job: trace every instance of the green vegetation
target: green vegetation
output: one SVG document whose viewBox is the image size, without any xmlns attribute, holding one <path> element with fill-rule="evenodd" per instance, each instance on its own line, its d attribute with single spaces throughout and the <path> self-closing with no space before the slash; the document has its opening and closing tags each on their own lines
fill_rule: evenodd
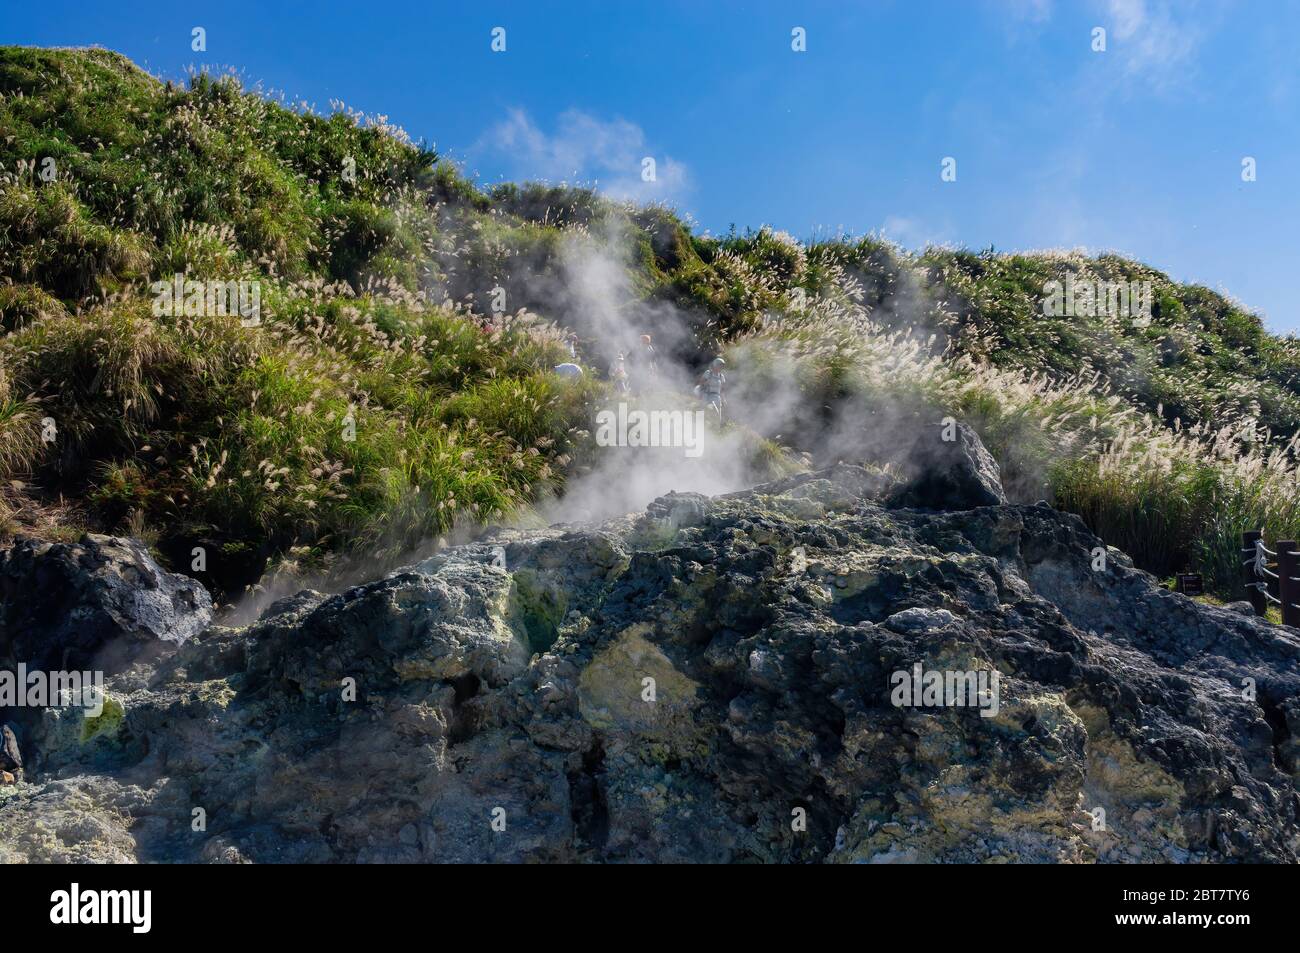
<svg viewBox="0 0 1300 953">
<path fill-rule="evenodd" d="M 235 77 L 198 74 L 185 86 L 159 82 L 110 51 L 0 48 L 0 516 L 13 528 L 56 530 L 71 523 L 146 535 L 177 569 L 189 571 L 192 545 L 208 548 L 208 582 L 227 594 L 255 581 L 269 561 L 318 565 L 343 552 L 389 558 L 466 522 L 498 518 L 564 486 L 565 477 L 592 455 L 585 434 L 606 388 L 592 376 L 563 384 L 549 369 L 567 356 L 562 329 L 574 328 L 585 348 L 602 327 L 591 301 L 573 293 L 573 260 L 594 254 L 615 277 L 604 293 L 649 328 L 666 315 L 690 332 L 671 357 L 690 365 L 723 348 L 731 362 L 734 410 L 760 433 L 802 450 L 834 437 L 837 450 L 884 458 L 891 430 L 950 413 L 974 424 L 999 460 L 1014 497 L 1055 499 L 1158 574 L 1199 567 L 1224 594 L 1235 583 L 1236 537 L 1245 527 L 1300 536 L 1300 499 L 1292 441 L 1300 431 L 1300 348 L 1222 296 L 1112 255 L 983 253 L 933 248 L 912 255 L 874 238 L 835 237 L 804 244 L 766 228 L 717 238 L 694 234 L 670 208 L 620 205 L 589 190 L 532 183 L 480 190 L 445 161 L 391 127 L 342 111 L 323 118 L 242 89 Z M 150 282 L 191 279 L 260 282 L 260 324 L 246 327 L 237 314 L 155 314 Z M 1108 312 L 1052 316 L 1043 309 L 1047 284 L 1071 280 L 1151 282 L 1151 323 Z M 777 471 L 789 462 L 773 442 L 745 439 L 758 464 Z M 491 313 L 500 288 L 510 313 Z"/>
<path fill-rule="evenodd" d="M 736 342 L 736 359 L 762 377 L 761 391 L 792 379 L 807 399 L 799 407 L 835 408 L 835 418 L 871 421 L 866 430 L 895 430 L 953 413 L 976 428 L 999 461 L 1009 494 L 1024 501 L 1046 498 L 1081 515 L 1109 543 L 1129 553 L 1140 566 L 1161 575 L 1197 568 L 1216 591 L 1232 595 L 1238 587 L 1240 533 L 1262 527 L 1269 539 L 1293 536 L 1300 527 L 1300 480 L 1295 453 L 1300 425 L 1296 368 L 1300 366 L 1298 342 L 1266 333 L 1258 319 L 1204 288 L 1178 285 L 1156 271 L 1109 256 L 1090 258 L 1077 254 L 1002 255 L 933 249 L 915 257 L 869 239 L 809 245 L 806 304 Z M 1052 317 L 1043 313 L 1044 284 L 1070 275 L 1076 280 L 1151 280 L 1153 304 L 1150 324 L 1117 314 Z M 807 433 L 818 421 L 806 418 L 783 422 L 785 433 Z"/>
<path fill-rule="evenodd" d="M 212 542 L 213 581 L 226 588 L 254 582 L 268 559 L 292 552 L 309 560 L 343 549 L 392 552 L 447 532 L 458 518 L 496 517 L 527 501 L 536 486 L 559 484 L 574 425 L 584 419 L 594 385 L 562 387 L 548 369 L 564 355 L 558 331 L 526 313 L 492 320 L 421 292 L 440 278 L 438 257 L 423 252 L 436 242 L 447 196 L 475 215 L 483 198 L 433 155 L 387 130 L 339 113 L 325 120 L 241 91 L 235 79 L 196 76 L 188 89 L 161 84 L 111 52 L 7 49 L 0 53 L 0 316 L 0 459 L 10 520 L 59 493 L 78 500 L 87 525 L 146 532 L 185 569 L 191 543 Z M 148 283 L 178 274 L 197 279 L 260 281 L 261 324 L 245 328 L 237 315 L 155 315 Z M 58 436 L 42 442 L 41 421 L 48 418 Z M 15 479 L 32 494 L 15 500 Z"/>
</svg>

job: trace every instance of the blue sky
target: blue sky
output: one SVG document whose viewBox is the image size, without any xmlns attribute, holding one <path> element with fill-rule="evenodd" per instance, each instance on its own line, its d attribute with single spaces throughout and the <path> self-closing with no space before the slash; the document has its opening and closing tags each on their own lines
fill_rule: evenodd
<svg viewBox="0 0 1300 953">
<path fill-rule="evenodd" d="M 458 160 L 483 181 L 533 178 L 594 184 L 614 194 L 666 200 L 711 232 L 769 224 L 803 238 L 835 231 L 881 232 L 911 248 L 936 241 L 1001 250 L 1071 247 L 1120 251 L 1235 296 L 1279 331 L 1300 330 L 1295 288 L 1300 212 L 1300 3 L 1248 0 L 899 0 L 895 2 L 514 2 L 273 3 L 222 2 L 188 10 L 175 3 L 4 0 L 0 44 L 100 45 L 121 51 L 157 75 L 180 78 L 189 66 L 236 67 L 246 81 L 328 110 L 333 99 L 396 124 Z M 940 181 L 943 158 L 956 158 L 957 181 Z M 506 52 L 491 51 L 491 30 L 506 28 Z M 191 30 L 206 29 L 207 52 L 191 50 Z M 792 28 L 805 28 L 807 51 L 791 50 Z M 641 182 L 645 156 L 656 160 L 657 181 Z M 1257 181 L 1242 182 L 1244 157 L 1255 159 Z M 1092 51 L 1094 27 L 1106 29 L 1106 51 Z"/>
</svg>

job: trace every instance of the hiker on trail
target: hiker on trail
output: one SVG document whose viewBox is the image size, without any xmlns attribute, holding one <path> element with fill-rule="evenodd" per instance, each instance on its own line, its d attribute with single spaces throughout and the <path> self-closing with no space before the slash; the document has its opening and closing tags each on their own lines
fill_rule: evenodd
<svg viewBox="0 0 1300 953">
<path fill-rule="evenodd" d="M 629 390 L 629 382 L 624 352 L 620 352 L 617 359 L 613 362 L 610 368 L 610 378 L 616 391 L 621 394 L 627 394 Z"/>
<path fill-rule="evenodd" d="M 577 356 L 576 350 L 577 336 L 574 331 L 570 330 L 566 333 L 565 340 L 566 346 L 570 357 L 576 360 Z"/>
<path fill-rule="evenodd" d="M 697 393 L 702 392 L 706 402 L 718 415 L 718 423 L 722 423 L 725 402 L 722 391 L 725 380 L 723 369 L 726 363 L 722 357 L 716 357 L 711 363 L 709 367 L 701 376 L 701 383 L 696 388 Z"/>
<path fill-rule="evenodd" d="M 631 380 L 636 393 L 644 393 L 654 386 L 657 380 L 658 373 L 657 362 L 657 354 L 652 344 L 652 340 L 650 334 L 641 334 L 637 348 L 632 353 L 629 359 Z"/>
</svg>

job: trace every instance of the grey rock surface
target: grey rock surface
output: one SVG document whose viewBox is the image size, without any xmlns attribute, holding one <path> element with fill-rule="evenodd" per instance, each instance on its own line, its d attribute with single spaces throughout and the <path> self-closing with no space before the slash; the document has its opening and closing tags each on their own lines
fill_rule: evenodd
<svg viewBox="0 0 1300 953">
<path fill-rule="evenodd" d="M 163 571 L 141 543 L 132 539 L 88 534 L 74 544 L 21 539 L 0 554 L 0 664 L 11 666 L 21 662 L 34 669 L 118 672 L 134 662 L 156 659 L 200 633 L 212 620 L 212 600 L 202 585 L 188 577 Z"/>
<path fill-rule="evenodd" d="M 969 425 L 954 421 L 923 427 L 908 453 L 901 458 L 910 476 L 894 493 L 892 503 L 898 506 L 943 510 L 962 510 L 982 506 L 1006 504 L 1008 500 L 1002 485 L 998 464 Z"/>
<path fill-rule="evenodd" d="M 1045 507 L 993 505 L 953 512 L 886 508 L 861 468 L 838 468 L 718 498 L 679 493 L 655 502 L 645 514 L 580 529 L 502 532 L 334 596 L 308 592 L 278 602 L 246 629 L 211 627 L 163 657 L 109 679 L 110 702 L 98 719 L 72 708 L 46 710 L 23 739 L 26 781 L 0 790 L 0 860 L 275 862 L 280 861 L 1120 862 L 1297 861 L 1300 714 L 1300 634 L 1170 593 L 1112 549 L 1103 571 L 1092 571 L 1095 539 L 1077 518 Z M 931 672 L 997 676 L 997 708 L 894 701 L 895 678 L 919 665 Z"/>
</svg>

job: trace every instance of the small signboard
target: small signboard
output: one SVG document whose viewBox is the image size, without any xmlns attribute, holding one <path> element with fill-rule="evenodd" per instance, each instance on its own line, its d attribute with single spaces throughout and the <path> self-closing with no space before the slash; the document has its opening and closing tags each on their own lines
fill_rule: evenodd
<svg viewBox="0 0 1300 953">
<path fill-rule="evenodd" d="M 1176 591 L 1189 596 L 1193 596 L 1202 595 L 1204 591 L 1203 586 L 1203 580 L 1201 574 L 1197 573 L 1181 573 L 1176 575 Z"/>
</svg>

